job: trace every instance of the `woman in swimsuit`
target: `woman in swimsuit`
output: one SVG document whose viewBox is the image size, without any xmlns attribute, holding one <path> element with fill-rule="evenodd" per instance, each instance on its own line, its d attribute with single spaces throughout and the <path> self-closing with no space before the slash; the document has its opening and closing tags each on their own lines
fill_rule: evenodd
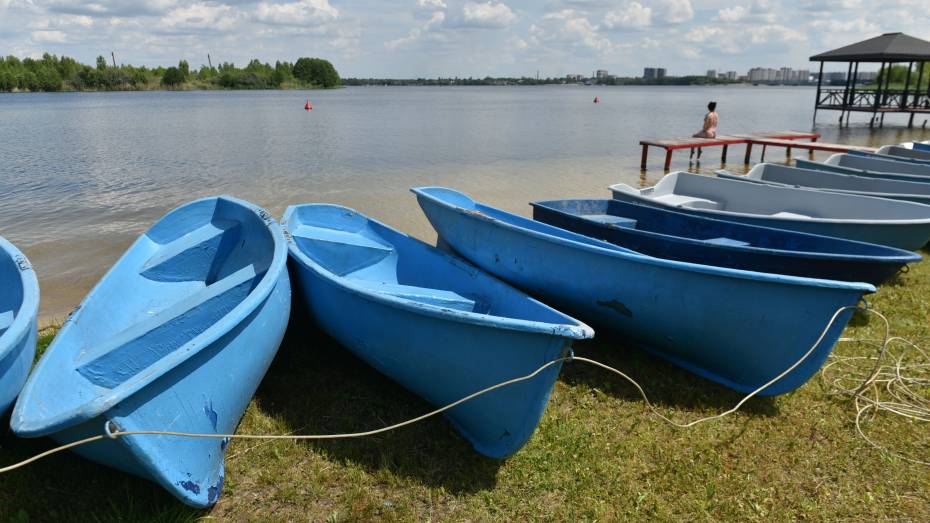
<svg viewBox="0 0 930 523">
<path fill-rule="evenodd" d="M 707 105 L 708 113 L 705 115 L 702 130 L 694 134 L 693 137 L 700 138 L 715 138 L 718 124 L 718 116 L 715 110 L 717 104 L 713 100 Z M 702 149 L 698 147 L 698 158 L 700 158 L 702 153 Z M 694 149 L 691 149 L 691 157 L 694 153 Z"/>
</svg>

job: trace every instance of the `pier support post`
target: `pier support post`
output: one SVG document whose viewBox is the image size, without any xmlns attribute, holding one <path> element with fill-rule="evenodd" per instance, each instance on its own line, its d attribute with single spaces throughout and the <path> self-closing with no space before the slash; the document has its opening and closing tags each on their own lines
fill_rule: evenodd
<svg viewBox="0 0 930 523">
<path fill-rule="evenodd" d="M 765 161 L 765 156 L 767 148 L 767 147 L 768 146 L 763 144 L 763 147 L 760 159 L 760 163 Z"/>
<path fill-rule="evenodd" d="M 727 160 L 728 144 L 724 144 L 722 150 L 722 163 L 725 164 Z"/>
<path fill-rule="evenodd" d="M 664 166 L 664 168 L 667 172 L 670 168 L 670 167 L 672 155 L 673 150 L 669 148 L 669 149 L 666 150 L 666 156 Z"/>
<path fill-rule="evenodd" d="M 910 115 L 908 123 L 908 128 L 912 128 L 915 114 L 912 112 Z"/>
<path fill-rule="evenodd" d="M 751 142 L 747 142 L 746 147 L 744 160 L 744 164 L 748 164 L 750 163 L 752 147 L 752 143 Z"/>
<path fill-rule="evenodd" d="M 642 144 L 641 168 L 642 169 L 646 169 L 647 165 L 648 148 L 648 144 Z"/>
</svg>

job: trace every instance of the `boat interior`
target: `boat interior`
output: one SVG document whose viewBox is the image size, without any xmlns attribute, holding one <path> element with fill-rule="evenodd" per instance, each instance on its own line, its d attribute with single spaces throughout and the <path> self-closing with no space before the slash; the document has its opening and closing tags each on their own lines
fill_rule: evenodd
<svg viewBox="0 0 930 523">
<path fill-rule="evenodd" d="M 125 273 L 121 277 L 113 273 L 101 283 L 84 304 L 75 324 L 77 336 L 70 338 L 79 351 L 75 363 L 77 372 L 94 385 L 113 389 L 197 337 L 240 304 L 261 280 L 271 263 L 274 251 L 273 238 L 260 217 L 250 210 L 221 198 L 200 201 L 172 212 L 147 232 L 112 271 Z M 98 306 L 118 296 L 125 305 L 117 309 Z"/>
<path fill-rule="evenodd" d="M 463 312 L 537 321 L 565 322 L 565 318 L 527 297 L 513 299 L 520 293 L 463 262 L 436 249 L 345 207 L 326 204 L 310 204 L 293 207 L 285 216 L 287 227 L 299 251 L 333 277 L 365 294 L 378 294 L 410 302 Z"/>
<path fill-rule="evenodd" d="M 3 290 L 0 294 L 0 337 L 12 326 L 16 316 L 19 312 L 24 296 L 24 290 L 19 268 L 14 260 L 4 252 L 0 250 L 0 286 Z"/>
</svg>

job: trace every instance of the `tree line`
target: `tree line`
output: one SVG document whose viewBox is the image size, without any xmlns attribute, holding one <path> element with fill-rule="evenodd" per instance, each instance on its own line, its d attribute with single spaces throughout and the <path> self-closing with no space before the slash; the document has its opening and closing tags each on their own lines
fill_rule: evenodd
<svg viewBox="0 0 930 523">
<path fill-rule="evenodd" d="M 346 78 L 342 81 L 344 85 L 353 86 L 464 86 L 535 85 L 553 85 L 581 83 L 577 80 L 570 80 L 564 77 L 549 77 L 545 78 L 525 77 L 488 77 L 481 78 L 454 78 L 450 77 L 405 79 L 373 78 Z M 657 79 L 648 79 L 633 77 L 615 77 L 587 80 L 593 84 L 598 85 L 698 85 L 738 83 L 732 80 L 693 75 L 695 76 L 669 77 Z"/>
<path fill-rule="evenodd" d="M 14 56 L 0 57 L 0 91 L 107 91 L 173 89 L 269 89 L 292 88 L 334 88 L 341 85 L 339 74 L 331 63 L 326 59 L 302 57 L 293 63 L 277 61 L 273 66 L 253 58 L 243 69 L 225 61 L 216 67 L 204 65 L 193 71 L 186 60 L 181 60 L 177 66 L 148 68 L 122 64 L 117 66 L 111 64 L 102 56 L 98 56 L 95 66 L 83 64 L 72 58 L 45 53 L 41 59 L 25 58 L 21 59 Z"/>
</svg>

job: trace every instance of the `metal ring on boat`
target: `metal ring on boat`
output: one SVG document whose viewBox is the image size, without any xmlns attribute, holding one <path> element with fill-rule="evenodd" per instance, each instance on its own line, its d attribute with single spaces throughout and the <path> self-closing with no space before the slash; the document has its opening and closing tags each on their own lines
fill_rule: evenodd
<svg viewBox="0 0 930 523">
<path fill-rule="evenodd" d="M 119 432 L 119 428 L 112 420 L 107 420 L 104 424 L 104 434 L 110 439 L 116 439 L 117 437 L 115 433 L 111 429 L 111 425 L 116 432 Z"/>
</svg>

